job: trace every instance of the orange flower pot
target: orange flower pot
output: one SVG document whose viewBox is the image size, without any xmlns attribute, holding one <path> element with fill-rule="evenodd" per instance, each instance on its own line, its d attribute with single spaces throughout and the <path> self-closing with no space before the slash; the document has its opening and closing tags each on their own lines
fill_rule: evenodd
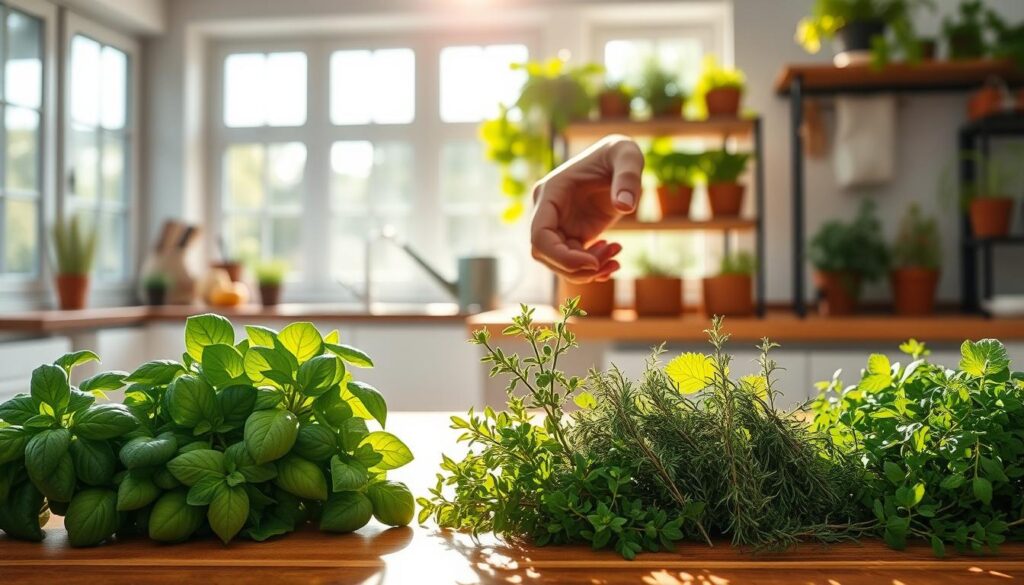
<svg viewBox="0 0 1024 585">
<path fill-rule="evenodd" d="M 89 275 L 66 275 L 58 274 L 55 278 L 57 292 L 60 310 L 79 310 L 85 307 L 88 294 L 89 284 Z"/>
<path fill-rule="evenodd" d="M 999 86 L 988 85 L 973 93 L 968 100 L 968 118 L 973 121 L 999 113 L 1004 110 L 1004 95 L 1003 91 Z"/>
<path fill-rule="evenodd" d="M 724 87 L 710 90 L 706 93 L 704 98 L 708 115 L 712 117 L 738 117 L 742 93 L 739 88 L 731 87 Z"/>
<path fill-rule="evenodd" d="M 893 271 L 890 276 L 894 299 L 894 311 L 900 315 L 921 315 L 933 313 L 935 298 L 939 277 L 939 270 L 917 267 L 905 267 Z"/>
<path fill-rule="evenodd" d="M 212 263 L 210 268 L 217 269 L 222 269 L 226 271 L 229 277 L 232 282 L 241 282 L 243 278 L 243 265 L 238 262 L 222 262 L 218 263 Z"/>
<path fill-rule="evenodd" d="M 744 191 L 744 185 L 739 183 L 712 183 L 707 186 L 707 189 L 712 216 L 716 218 L 725 217 L 735 217 L 739 216 L 742 206 Z"/>
<path fill-rule="evenodd" d="M 1003 237 L 1009 235 L 1014 201 L 1010 197 L 995 196 L 993 197 L 974 197 L 969 204 L 969 217 L 973 234 L 977 238 L 986 238 Z"/>
<path fill-rule="evenodd" d="M 630 99 L 620 91 L 602 91 L 598 97 L 598 103 L 599 115 L 601 119 L 618 119 L 629 118 L 631 112 Z"/>
<path fill-rule="evenodd" d="M 660 185 L 656 188 L 661 211 L 662 218 L 671 217 L 688 217 L 692 200 L 693 190 L 693 186 L 681 185 Z"/>
<path fill-rule="evenodd" d="M 559 300 L 580 297 L 580 306 L 589 316 L 610 316 L 615 306 L 615 282 L 613 278 L 603 282 L 594 282 L 583 284 L 575 284 L 560 279 L 559 294 Z"/>
<path fill-rule="evenodd" d="M 826 316 L 850 315 L 856 312 L 859 298 L 860 276 L 849 272 L 832 272 L 816 271 L 815 276 L 815 282 L 820 296 L 819 313 Z"/>
<path fill-rule="evenodd" d="M 726 274 L 703 279 L 703 309 L 706 316 L 711 317 L 716 315 L 725 316 L 747 316 L 752 315 L 754 311 L 752 276 L 744 274 Z"/>
<path fill-rule="evenodd" d="M 678 316 L 683 312 L 682 295 L 682 279 L 673 277 L 645 277 L 636 279 L 635 284 L 635 308 L 637 315 L 641 317 L 650 316 Z"/>
</svg>

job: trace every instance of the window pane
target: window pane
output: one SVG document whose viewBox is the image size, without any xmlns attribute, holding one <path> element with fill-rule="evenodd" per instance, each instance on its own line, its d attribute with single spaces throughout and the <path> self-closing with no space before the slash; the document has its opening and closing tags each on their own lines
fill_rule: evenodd
<svg viewBox="0 0 1024 585">
<path fill-rule="evenodd" d="M 307 67 L 307 59 L 304 53 L 293 52 L 291 53 L 273 53 L 268 56 L 266 73 L 263 79 L 265 85 L 262 94 L 266 100 L 266 123 L 270 126 L 300 126 L 306 123 Z M 250 100 L 256 96 L 249 96 Z"/>
<path fill-rule="evenodd" d="M 306 161 L 306 146 L 300 143 L 269 144 L 268 161 L 269 166 L 268 179 L 268 187 L 271 205 L 298 206 L 302 204 L 303 181 Z"/>
<path fill-rule="evenodd" d="M 264 203 L 264 147 L 259 144 L 242 144 L 229 147 L 225 157 L 225 182 L 226 194 L 225 201 L 227 206 L 232 209 L 259 209 Z"/>
<path fill-rule="evenodd" d="M 260 242 L 261 238 L 258 218 L 245 216 L 239 217 L 228 217 L 225 222 L 224 241 L 226 248 L 225 252 L 229 257 L 243 259 L 252 259 L 259 258 L 261 249 Z"/>
<path fill-rule="evenodd" d="M 97 131 L 77 126 L 72 130 L 71 177 L 70 188 L 73 194 L 84 200 L 93 201 L 98 198 L 98 162 Z"/>
<path fill-rule="evenodd" d="M 331 186 L 332 207 L 335 211 L 372 208 L 377 211 L 399 212 L 411 207 L 413 194 L 412 190 L 413 154 L 411 145 L 403 142 L 385 142 L 374 144 L 364 141 L 334 142 L 331 152 L 332 177 Z"/>
<path fill-rule="evenodd" d="M 444 144 L 441 151 L 441 170 L 440 185 L 442 201 L 446 203 L 497 203 L 497 192 L 500 185 L 500 178 L 497 166 L 484 159 L 483 148 L 479 141 L 461 141 Z"/>
<path fill-rule="evenodd" d="M 263 125 L 265 121 L 264 105 L 258 97 L 262 95 L 262 84 L 264 69 L 265 56 L 261 54 L 233 54 L 228 56 L 225 62 L 224 91 L 224 120 L 227 127 L 250 127 Z"/>
<path fill-rule="evenodd" d="M 493 45 L 484 47 L 476 46 L 457 46 L 443 48 L 440 54 L 440 115 L 444 122 L 475 122 L 498 114 L 500 103 L 509 106 L 515 101 L 526 78 L 526 71 L 514 71 L 509 67 L 513 63 L 521 63 L 528 60 L 528 49 L 523 45 Z"/>
<path fill-rule="evenodd" d="M 415 117 L 415 58 L 412 49 L 384 49 L 375 51 L 361 50 L 336 51 L 332 54 L 330 68 L 331 119 L 334 124 L 342 125 L 376 123 L 389 124 L 410 123 Z"/>
<path fill-rule="evenodd" d="M 38 205 L 36 200 L 9 197 L 0 200 L 0 204 L 5 204 L 5 223 L 3 231 L 4 269 L 5 273 L 14 273 L 29 274 L 34 273 L 38 264 L 38 244 L 39 240 L 38 225 Z"/>
<path fill-rule="evenodd" d="M 604 63 L 608 79 L 622 81 L 635 86 L 640 85 L 644 70 L 652 61 L 668 72 L 676 72 L 678 80 L 686 91 L 692 89 L 700 72 L 703 49 L 701 41 L 693 38 L 665 38 L 661 39 L 629 39 L 608 41 L 605 45 Z"/>
<path fill-rule="evenodd" d="M 121 137 L 108 134 L 104 136 L 102 167 L 102 176 L 103 196 L 105 200 L 114 203 L 122 203 L 125 199 L 125 165 L 126 147 L 125 140 Z"/>
<path fill-rule="evenodd" d="M 285 260 L 291 272 L 301 272 L 302 264 L 301 246 L 302 234 L 301 228 L 302 224 L 302 218 L 297 216 L 290 216 L 286 217 L 274 217 L 270 219 L 270 248 L 265 255 L 271 258 Z"/>
<path fill-rule="evenodd" d="M 96 41 L 80 35 L 75 35 L 71 44 L 71 89 L 70 96 L 72 117 L 74 121 L 90 126 L 97 126 L 99 122 L 100 72 L 100 45 Z"/>
<path fill-rule="evenodd" d="M 96 260 L 97 264 L 97 269 L 101 277 L 115 279 L 125 275 L 124 267 L 127 250 L 126 235 L 127 217 L 122 213 L 101 213 L 99 220 L 99 228 L 97 244 L 98 252 Z"/>
<path fill-rule="evenodd" d="M 307 72 L 307 56 L 302 52 L 270 53 L 270 55 L 247 53 L 229 55 L 225 62 L 224 85 L 224 120 L 227 127 L 282 126 L 299 126 L 306 122 Z"/>
<path fill-rule="evenodd" d="M 125 127 L 126 121 L 127 71 L 127 56 L 124 52 L 109 46 L 103 46 L 101 54 L 101 120 L 103 128 L 112 129 L 120 129 Z"/>
<path fill-rule="evenodd" d="M 14 104 L 37 108 L 41 107 L 42 83 L 41 35 L 41 22 L 17 11 L 10 11 L 6 20 L 8 45 L 7 60 L 5 70 L 5 96 L 7 101 Z"/>
<path fill-rule="evenodd" d="M 371 143 L 366 141 L 334 142 L 331 149 L 331 166 L 332 170 L 331 191 L 332 207 L 336 210 L 365 207 L 367 203 L 370 177 L 373 167 L 373 147 Z"/>
<path fill-rule="evenodd" d="M 39 113 L 33 110 L 8 106 L 5 115 L 5 123 L 7 136 L 6 171 L 6 188 L 35 192 L 39 190 L 39 166 L 40 162 L 39 149 Z"/>
</svg>

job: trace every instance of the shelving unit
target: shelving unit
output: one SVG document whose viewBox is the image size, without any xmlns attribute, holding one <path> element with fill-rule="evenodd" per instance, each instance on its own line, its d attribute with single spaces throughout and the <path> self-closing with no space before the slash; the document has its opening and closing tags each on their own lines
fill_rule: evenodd
<svg viewBox="0 0 1024 585">
<path fill-rule="evenodd" d="M 854 65 L 842 68 L 826 64 L 786 66 L 777 77 L 775 88 L 777 95 L 789 97 L 792 170 L 792 217 L 794 240 L 793 275 L 793 307 L 798 316 L 805 316 L 807 312 L 804 291 L 806 279 L 804 201 L 804 177 L 803 143 L 800 131 L 803 121 L 803 98 L 809 96 L 834 96 L 840 94 L 959 92 L 971 90 L 979 87 L 992 77 L 997 77 L 1012 85 L 1024 84 L 1024 73 L 1007 60 L 966 60 L 925 62 L 917 64 L 891 64 L 879 70 L 867 65 Z M 970 263 L 965 252 L 962 256 L 965 266 Z M 965 250 L 968 239 L 965 231 Z"/>
<path fill-rule="evenodd" d="M 730 233 L 754 231 L 757 268 L 755 275 L 755 308 L 758 316 L 763 316 L 765 311 L 765 287 L 764 214 L 764 182 L 761 120 L 757 117 L 737 118 L 690 120 L 679 118 L 658 118 L 646 120 L 607 120 L 585 121 L 569 124 L 560 137 L 563 161 L 569 158 L 571 141 L 596 140 L 611 134 L 622 134 L 632 137 L 654 137 L 697 138 L 709 140 L 720 140 L 724 147 L 726 140 L 737 140 L 753 152 L 754 166 L 752 193 L 755 201 L 755 217 L 697 220 L 686 218 L 666 218 L 656 222 L 647 222 L 634 219 L 623 219 L 609 228 L 614 231 L 692 231 L 721 232 L 726 253 L 730 248 Z"/>
</svg>

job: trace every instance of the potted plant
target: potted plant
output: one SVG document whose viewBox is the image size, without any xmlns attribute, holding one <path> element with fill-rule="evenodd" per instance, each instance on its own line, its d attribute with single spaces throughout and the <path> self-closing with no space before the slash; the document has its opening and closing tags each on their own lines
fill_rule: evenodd
<svg viewBox="0 0 1024 585">
<path fill-rule="evenodd" d="M 738 182 L 739 176 L 743 173 L 751 154 L 743 153 L 730 153 L 723 149 L 705 152 L 700 159 L 700 166 L 707 183 L 707 189 L 712 216 L 714 218 L 739 216 L 741 210 L 744 192 L 744 185 Z"/>
<path fill-rule="evenodd" d="M 703 303 L 705 315 L 709 317 L 718 316 L 748 316 L 754 313 L 753 292 L 753 276 L 755 269 L 755 260 L 749 252 L 740 252 L 735 254 L 727 254 L 723 256 L 718 274 L 712 277 L 703 278 Z"/>
<path fill-rule="evenodd" d="M 662 153 L 652 148 L 647 155 L 647 166 L 657 178 L 658 183 L 657 192 L 662 218 L 671 217 L 688 217 L 692 198 L 695 177 L 700 167 L 700 154 L 680 152 L 672 152 Z"/>
<path fill-rule="evenodd" d="M 52 228 L 53 242 L 53 251 L 57 272 L 55 278 L 60 310 L 77 310 L 85 307 L 88 292 L 90 275 L 95 257 L 98 236 L 96 229 L 85 227 L 79 216 L 74 216 L 66 223 L 58 221 Z"/>
<path fill-rule="evenodd" d="M 260 263 L 254 268 L 260 293 L 261 302 L 264 307 L 271 307 L 280 304 L 282 287 L 287 271 L 287 265 L 282 261 L 274 260 Z"/>
<path fill-rule="evenodd" d="M 645 66 L 639 87 L 637 88 L 636 95 L 643 100 L 650 112 L 651 116 L 656 118 L 673 117 L 680 117 L 685 99 L 684 93 L 677 81 L 676 76 L 665 71 L 655 61 L 651 61 Z"/>
<path fill-rule="evenodd" d="M 961 155 L 963 159 L 971 161 L 975 167 L 976 181 L 961 185 L 958 193 L 960 202 L 967 210 L 971 230 L 974 237 L 980 239 L 1006 237 L 1010 231 L 1014 202 L 1012 195 L 1017 191 L 1010 186 L 1019 178 L 1019 173 L 1012 173 L 1007 165 L 994 157 L 986 157 L 974 152 L 968 152 Z M 956 188 L 945 187 L 942 192 L 957 194 Z M 947 175 L 944 179 L 945 185 L 956 184 Z"/>
<path fill-rule="evenodd" d="M 914 34 L 912 22 L 912 12 L 919 7 L 932 7 L 932 0 L 815 0 L 810 14 L 799 22 L 796 35 L 797 42 L 809 53 L 819 53 L 823 40 L 835 40 L 837 55 L 846 54 L 871 53 L 875 64 L 881 64 L 887 61 L 893 52 L 886 38 L 887 29 L 892 30 L 896 49 L 900 50 L 910 62 L 920 60 L 920 44 Z"/>
<path fill-rule="evenodd" d="M 622 82 L 609 82 L 600 92 L 597 97 L 599 116 L 602 119 L 622 119 L 630 117 L 632 95 L 630 90 Z"/>
<path fill-rule="evenodd" d="M 894 309 L 897 314 L 906 315 L 930 314 L 934 309 L 935 295 L 939 277 L 940 255 L 940 242 L 937 223 L 933 217 L 924 217 L 917 204 L 912 204 L 901 221 L 897 235 L 892 247 L 892 271 L 890 275 L 894 296 Z"/>
<path fill-rule="evenodd" d="M 635 281 L 634 302 L 636 312 L 639 317 L 652 316 L 676 316 L 681 314 L 683 309 L 682 298 L 682 280 L 671 267 L 647 254 L 638 257 L 637 264 L 637 277 Z"/>
<path fill-rule="evenodd" d="M 704 58 L 701 72 L 691 97 L 692 108 L 697 118 L 704 118 L 708 116 L 737 117 L 739 113 L 741 100 L 745 85 L 745 75 L 738 69 L 722 67 L 715 56 L 708 55 Z"/>
<path fill-rule="evenodd" d="M 949 49 L 949 58 L 953 60 L 976 59 L 983 57 L 987 51 L 984 37 L 982 5 L 981 0 L 969 0 L 960 3 L 958 11 L 958 21 L 947 15 L 943 20 L 942 27 L 943 34 L 947 40 Z"/>
<path fill-rule="evenodd" d="M 855 313 L 859 299 L 861 287 L 864 282 L 877 280 L 885 274 L 888 264 L 888 252 L 881 233 L 881 225 L 874 212 L 874 205 L 866 200 L 854 220 L 848 223 L 837 220 L 826 222 L 811 240 L 808 251 L 809 257 L 816 270 L 815 280 L 821 302 L 819 306 L 820 312 L 825 315 L 846 315 Z"/>
<path fill-rule="evenodd" d="M 145 291 L 146 299 L 147 304 L 153 306 L 161 306 L 165 304 L 168 290 L 170 287 L 170 279 L 164 272 L 155 271 L 147 275 L 143 280 L 143 287 Z"/>
<path fill-rule="evenodd" d="M 562 299 L 579 297 L 580 301 L 579 306 L 590 316 L 606 317 L 611 315 L 615 305 L 615 279 L 585 283 L 572 283 L 563 279 L 559 279 L 559 289 L 558 298 Z"/>
</svg>

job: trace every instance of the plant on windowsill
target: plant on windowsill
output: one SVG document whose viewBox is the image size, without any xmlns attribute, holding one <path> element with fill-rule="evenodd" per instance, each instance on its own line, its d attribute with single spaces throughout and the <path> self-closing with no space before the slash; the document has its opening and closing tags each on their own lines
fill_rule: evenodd
<svg viewBox="0 0 1024 585">
<path fill-rule="evenodd" d="M 655 176 L 658 182 L 657 193 L 660 206 L 662 219 L 673 217 L 689 217 L 694 185 L 700 170 L 701 154 L 671 151 L 671 141 L 655 141 L 646 155 L 646 166 Z"/>
<path fill-rule="evenodd" d="M 734 118 L 739 115 L 741 102 L 745 86 L 745 76 L 739 69 L 722 67 L 714 55 L 708 55 L 704 58 L 700 76 L 695 86 L 693 94 L 690 98 L 691 110 L 696 118 L 701 119 L 709 117 L 730 117 Z"/>
<path fill-rule="evenodd" d="M 166 302 L 167 292 L 171 285 L 170 277 L 163 272 L 156 271 L 149 274 L 143 279 L 143 287 L 145 292 L 147 304 L 151 306 L 163 306 Z"/>
<path fill-rule="evenodd" d="M 681 117 L 683 107 L 686 97 L 677 80 L 677 76 L 664 70 L 655 60 L 651 60 L 645 65 L 636 95 L 643 101 L 651 117 L 660 118 Z"/>
<path fill-rule="evenodd" d="M 870 53 L 872 64 L 879 67 L 889 61 L 895 52 L 901 52 L 908 62 L 920 61 L 921 44 L 915 35 L 912 20 L 913 12 L 921 8 L 934 8 L 933 0 L 815 0 L 811 10 L 811 15 L 801 19 L 797 27 L 796 40 L 808 53 L 820 52 L 822 41 L 836 39 L 836 54 Z M 893 32 L 892 43 L 886 37 L 887 29 Z"/>
<path fill-rule="evenodd" d="M 98 235 L 96 229 L 85 226 L 80 216 L 75 216 L 65 222 L 59 221 L 52 227 L 53 255 L 57 270 L 55 278 L 60 310 L 79 310 L 85 307 L 89 286 L 89 277 L 94 262 Z"/>
<path fill-rule="evenodd" d="M 280 303 L 282 288 L 288 269 L 286 262 L 279 260 L 273 260 L 258 263 L 254 270 L 257 280 L 260 293 L 261 304 L 265 307 L 273 307 Z"/>
<path fill-rule="evenodd" d="M 891 251 L 892 263 L 891 281 L 894 295 L 894 310 L 899 315 L 918 315 L 932 313 L 934 309 L 935 295 L 940 273 L 940 262 L 941 248 L 937 223 L 934 217 L 925 216 L 915 202 L 910 205 L 900 224 L 898 232 Z"/>
<path fill-rule="evenodd" d="M 631 112 L 632 90 L 621 82 L 608 82 L 605 86 L 598 94 L 597 99 L 599 118 L 603 120 L 621 120 L 630 118 Z"/>
<path fill-rule="evenodd" d="M 755 258 L 748 252 L 740 252 L 733 254 L 726 254 L 722 258 L 718 275 L 702 279 L 704 312 L 708 317 L 719 316 L 750 316 L 754 311 L 752 278 L 756 268 Z"/>
<path fill-rule="evenodd" d="M 882 235 L 880 222 L 875 214 L 873 201 L 865 200 L 856 217 L 849 223 L 838 220 L 829 221 L 823 224 L 811 241 L 808 251 L 809 258 L 816 270 L 815 279 L 820 299 L 819 310 L 825 316 L 848 315 L 856 312 L 863 282 L 879 280 L 886 272 L 888 267 L 888 251 Z"/>
<path fill-rule="evenodd" d="M 729 217 L 738 217 L 741 211 L 744 193 L 744 185 L 738 182 L 739 177 L 745 170 L 751 155 L 747 153 L 730 153 L 723 149 L 705 152 L 700 158 L 700 164 L 702 172 L 707 182 L 707 187 L 710 209 L 714 218 Z"/>
<path fill-rule="evenodd" d="M 663 259 L 655 258 L 651 253 L 644 253 L 638 257 L 636 261 L 637 277 L 634 283 L 634 305 L 638 317 L 657 316 L 678 316 L 683 312 L 682 296 L 682 279 L 679 275 L 679 270 L 672 266 Z"/>
</svg>

